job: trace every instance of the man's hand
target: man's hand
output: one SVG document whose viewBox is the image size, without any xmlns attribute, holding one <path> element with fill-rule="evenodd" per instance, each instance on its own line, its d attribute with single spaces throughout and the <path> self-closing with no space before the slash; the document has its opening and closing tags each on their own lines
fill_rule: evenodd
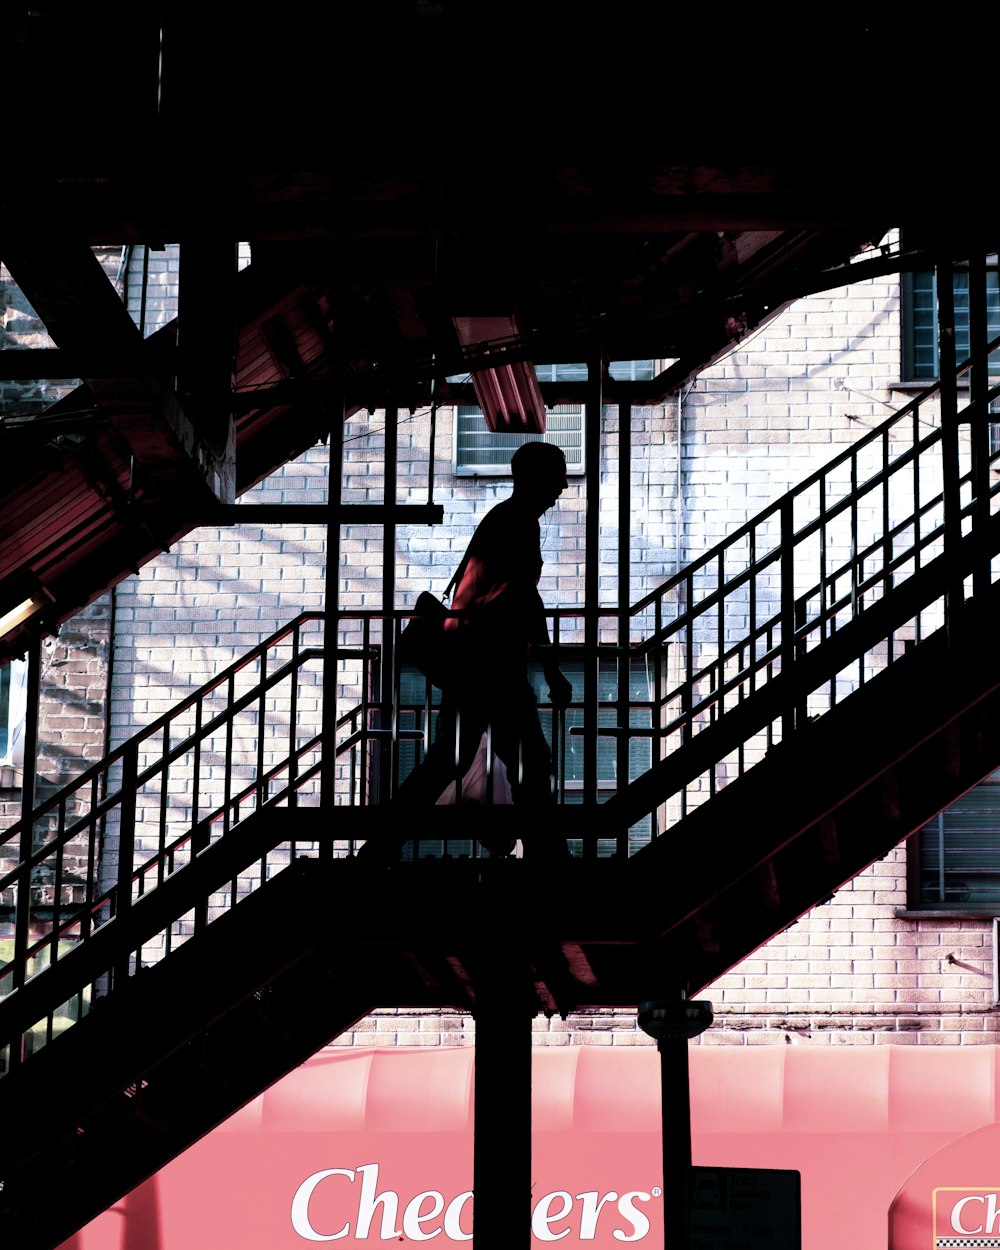
<svg viewBox="0 0 1000 1250">
<path fill-rule="evenodd" d="M 573 689 L 571 681 L 557 668 L 553 668 L 545 673 L 549 691 L 550 701 L 555 708 L 560 709 L 567 707 L 573 698 Z"/>
</svg>

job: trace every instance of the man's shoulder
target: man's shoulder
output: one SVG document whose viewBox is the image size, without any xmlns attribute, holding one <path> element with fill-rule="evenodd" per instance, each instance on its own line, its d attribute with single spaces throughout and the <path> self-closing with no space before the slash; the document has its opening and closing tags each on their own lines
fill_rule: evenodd
<svg viewBox="0 0 1000 1250">
<path fill-rule="evenodd" d="M 492 564 L 505 563 L 510 559 L 519 562 L 521 558 L 537 549 L 540 541 L 540 532 L 537 520 L 522 508 L 510 507 L 510 501 L 505 500 L 493 507 L 479 523 L 470 545 L 471 553 Z"/>
<path fill-rule="evenodd" d="M 540 532 L 538 518 L 512 497 L 503 500 L 493 506 L 485 515 L 477 528 L 477 533 L 499 532 L 536 534 Z"/>
</svg>

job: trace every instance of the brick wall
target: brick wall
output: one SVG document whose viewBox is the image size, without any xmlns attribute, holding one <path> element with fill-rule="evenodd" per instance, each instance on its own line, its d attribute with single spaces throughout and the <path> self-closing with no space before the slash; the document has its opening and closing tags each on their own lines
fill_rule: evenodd
<svg viewBox="0 0 1000 1250">
<path fill-rule="evenodd" d="M 632 413 L 633 449 L 631 466 L 633 599 L 694 558 L 899 407 L 906 397 L 893 390 L 900 360 L 898 286 L 887 278 L 802 300 L 734 349 L 668 404 Z M 700 1044 L 952 1044 L 996 1041 L 991 921 L 913 920 L 896 914 L 905 901 L 905 855 L 900 848 L 701 994 L 715 1004 L 716 1023 Z M 303 610 L 322 606 L 326 538 L 321 527 L 258 525 L 198 530 L 117 588 L 111 741 L 120 742 Z M 510 489 L 505 479 L 464 479 L 451 476 L 451 413 L 443 409 L 437 419 L 435 498 L 445 509 L 441 527 L 400 526 L 394 549 L 397 607 L 409 606 L 426 585 L 442 590 L 479 518 Z M 575 478 L 557 506 L 543 519 L 544 597 L 553 606 L 583 602 L 585 498 L 583 481 Z M 382 1011 L 360 1023 L 337 1044 L 464 1044 L 474 1035 L 472 1019 L 453 1013 Z M 383 531 L 380 525 L 355 525 L 341 532 L 341 608 L 382 609 Z M 345 502 L 384 500 L 384 411 L 354 415 L 345 428 Z M 605 1011 L 532 1022 L 535 1044 L 651 1045 L 629 1013 Z M 617 412 L 611 407 L 603 421 L 601 599 L 614 604 L 618 515 Z M 243 503 L 326 499 L 327 449 L 320 445 L 245 495 Z M 430 414 L 399 412 L 397 500 L 425 500 Z M 172 314 L 170 282 L 177 256 L 163 255 L 147 272 L 147 323 Z"/>
</svg>

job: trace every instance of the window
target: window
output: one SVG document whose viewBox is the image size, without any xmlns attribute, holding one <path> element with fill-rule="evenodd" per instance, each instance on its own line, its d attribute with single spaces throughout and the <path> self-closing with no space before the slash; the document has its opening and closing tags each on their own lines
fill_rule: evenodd
<svg viewBox="0 0 1000 1250">
<path fill-rule="evenodd" d="M 456 413 L 455 474 L 462 476 L 504 475 L 509 473 L 509 463 L 514 450 L 524 442 L 540 439 L 538 435 L 494 434 L 488 428 L 479 408 L 474 406 L 459 406 Z M 585 471 L 584 450 L 584 405 L 564 404 L 547 408 L 546 433 L 541 439 L 560 446 L 566 456 L 568 474 L 581 474 Z M 661 362 L 650 360 L 611 361 L 609 372 L 614 379 L 625 381 L 650 380 Z M 588 371 L 586 363 L 536 365 L 536 374 L 540 382 L 566 381 L 583 382 L 587 381 Z"/>
<path fill-rule="evenodd" d="M 547 409 L 546 434 L 494 434 L 488 428 L 479 407 L 459 405 L 456 412 L 455 474 L 469 476 L 509 474 L 511 457 L 518 446 L 529 441 L 542 441 L 560 446 L 566 457 L 568 474 L 578 474 L 584 471 L 584 405 L 558 405 Z"/>
<path fill-rule="evenodd" d="M 1000 911 L 1000 774 L 998 770 L 927 824 L 911 840 L 908 846 L 908 907 L 913 910 L 927 909 Z"/>
<path fill-rule="evenodd" d="M 915 272 L 904 277 L 902 292 L 903 380 L 929 383 L 938 377 L 937 277 L 933 270 Z M 969 316 L 969 273 L 959 268 L 954 276 L 956 359 L 960 362 L 968 357 L 970 349 Z M 995 253 L 987 258 L 987 341 L 1000 335 L 1000 286 L 998 282 L 998 257 Z M 991 363 L 1000 376 L 1000 351 L 992 357 Z"/>
<path fill-rule="evenodd" d="M 636 360 L 614 361 L 609 363 L 608 371 L 613 380 L 624 381 L 647 381 L 652 379 L 657 371 L 666 365 L 665 361 L 656 362 L 651 360 Z"/>
<path fill-rule="evenodd" d="M 23 740 L 23 726 L 26 704 L 26 686 L 27 664 L 22 660 L 12 660 L 0 667 L 0 768 L 20 768 L 22 762 Z"/>
<path fill-rule="evenodd" d="M 598 800 L 602 801 L 649 769 L 652 764 L 652 737 L 646 733 L 629 738 L 628 776 L 618 781 L 618 736 L 608 734 L 597 736 Z M 572 731 L 583 726 L 583 714 L 580 708 L 570 708 L 566 712 L 563 757 L 565 803 L 582 802 L 584 737 Z M 646 659 L 632 661 L 629 676 L 629 726 L 638 729 L 650 729 L 652 724 L 653 659 Z M 603 658 L 598 664 L 598 727 L 609 728 L 615 726 L 617 711 L 612 705 L 617 693 L 617 661 Z M 583 661 L 566 656 L 560 663 L 561 670 L 573 682 L 575 702 L 583 699 Z M 629 830 L 629 854 L 633 853 L 651 840 L 653 831 L 651 816 Z M 552 712 L 542 709 L 543 727 L 551 742 Z M 543 678 L 538 673 L 535 684 L 540 704 L 547 696 Z"/>
</svg>

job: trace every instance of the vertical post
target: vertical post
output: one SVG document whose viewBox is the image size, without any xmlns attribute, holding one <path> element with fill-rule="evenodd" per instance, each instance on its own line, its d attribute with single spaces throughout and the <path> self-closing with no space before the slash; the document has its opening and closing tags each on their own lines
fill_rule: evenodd
<svg viewBox="0 0 1000 1250">
<path fill-rule="evenodd" d="M 335 802 L 336 755 L 337 662 L 339 623 L 340 512 L 343 469 L 342 465 L 345 417 L 344 398 L 342 394 L 338 402 L 331 405 L 331 425 L 329 452 L 324 599 L 324 655 L 322 689 L 322 729 L 321 804 L 330 814 Z M 320 850 L 322 857 L 332 857 L 332 841 L 326 840 Z"/>
<path fill-rule="evenodd" d="M 586 462 L 584 672 L 583 694 L 584 706 L 583 769 L 584 784 L 583 799 L 585 804 L 595 805 L 598 797 L 597 763 L 598 759 L 597 721 L 598 683 L 597 645 L 598 641 L 598 608 L 600 600 L 599 558 L 600 548 L 600 475 L 603 410 L 603 381 L 605 364 L 602 352 L 593 355 L 588 362 L 588 381 L 584 436 Z M 584 840 L 583 858 L 596 858 L 596 838 Z"/>
<path fill-rule="evenodd" d="M 989 456 L 990 430 L 988 393 L 990 388 L 988 353 L 988 334 L 987 283 L 985 246 L 977 241 L 969 257 L 969 355 L 972 362 L 969 398 L 969 428 L 974 502 L 973 525 L 980 537 L 977 547 L 974 570 L 974 594 L 983 595 L 990 586 L 990 561 L 988 549 L 983 539 L 990 516 L 990 473 Z"/>
<path fill-rule="evenodd" d="M 688 1188 L 692 1162 L 688 1041 L 712 1025 L 712 1004 L 704 1000 L 688 1000 L 684 991 L 679 991 L 674 998 L 639 1003 L 638 1023 L 645 1032 L 656 1039 L 660 1061 L 664 1206 L 664 1250 L 687 1250 L 689 1243 L 688 1210 Z"/>
<path fill-rule="evenodd" d="M 503 1247 L 507 1250 L 529 1250 L 531 1243 L 531 1042 L 530 1019 L 520 992 L 519 961 L 505 941 L 481 949 L 481 963 L 475 983 L 476 1048 L 474 1106 L 474 1225 L 480 1245 Z M 504 932 L 499 924 L 496 933 Z"/>
<path fill-rule="evenodd" d="M 216 454 L 224 457 L 233 439 L 233 419 L 229 399 L 232 392 L 236 353 L 235 282 L 238 270 L 238 245 L 231 239 L 186 239 L 180 244 L 180 279 L 178 289 L 178 387 L 184 398 L 185 407 Z"/>
<path fill-rule="evenodd" d="M 384 508 L 382 576 L 382 597 L 383 623 L 379 689 L 380 723 L 383 729 L 390 727 L 395 730 L 394 722 L 396 714 L 394 645 L 395 638 L 396 536 L 395 506 L 397 501 L 398 460 L 398 407 L 387 404 L 385 411 L 383 504 Z M 387 802 L 395 784 L 397 749 L 397 739 L 394 733 L 380 735 L 379 802 Z"/>
<path fill-rule="evenodd" d="M 794 515 L 790 496 L 786 496 L 780 506 L 781 546 L 780 563 L 781 675 L 785 693 L 783 703 L 781 738 L 783 742 L 789 742 L 794 734 L 796 698 L 795 689 L 798 678 L 795 667 L 795 607 Z"/>
<path fill-rule="evenodd" d="M 135 859 L 135 829 L 138 765 L 138 742 L 134 738 L 127 744 L 122 761 L 121 794 L 117 854 L 117 875 L 113 913 L 115 920 L 126 920 L 132 904 L 132 878 Z M 132 954 L 120 941 L 114 959 L 111 989 L 120 990 L 128 981 Z M 136 971 L 138 971 L 141 958 L 141 948 L 136 953 Z"/>
<path fill-rule="evenodd" d="M 961 539 L 959 442 L 958 433 L 956 360 L 953 271 L 952 261 L 941 256 L 937 264 L 938 343 L 943 504 L 944 518 L 944 554 L 949 567 L 958 568 L 958 547 Z M 949 638 L 953 642 L 963 605 L 963 587 L 960 575 L 953 574 L 945 591 L 945 623 Z"/>
<path fill-rule="evenodd" d="M 631 556 L 631 401 L 623 397 L 618 402 L 618 479 L 619 483 L 617 577 L 618 583 L 617 608 L 617 632 L 618 654 L 617 677 L 617 724 L 620 731 L 617 740 L 617 774 L 619 787 L 624 788 L 630 779 L 631 737 L 625 731 L 631 724 L 630 588 Z M 622 859 L 628 856 L 628 829 L 622 829 L 618 835 L 617 856 Z"/>
</svg>

